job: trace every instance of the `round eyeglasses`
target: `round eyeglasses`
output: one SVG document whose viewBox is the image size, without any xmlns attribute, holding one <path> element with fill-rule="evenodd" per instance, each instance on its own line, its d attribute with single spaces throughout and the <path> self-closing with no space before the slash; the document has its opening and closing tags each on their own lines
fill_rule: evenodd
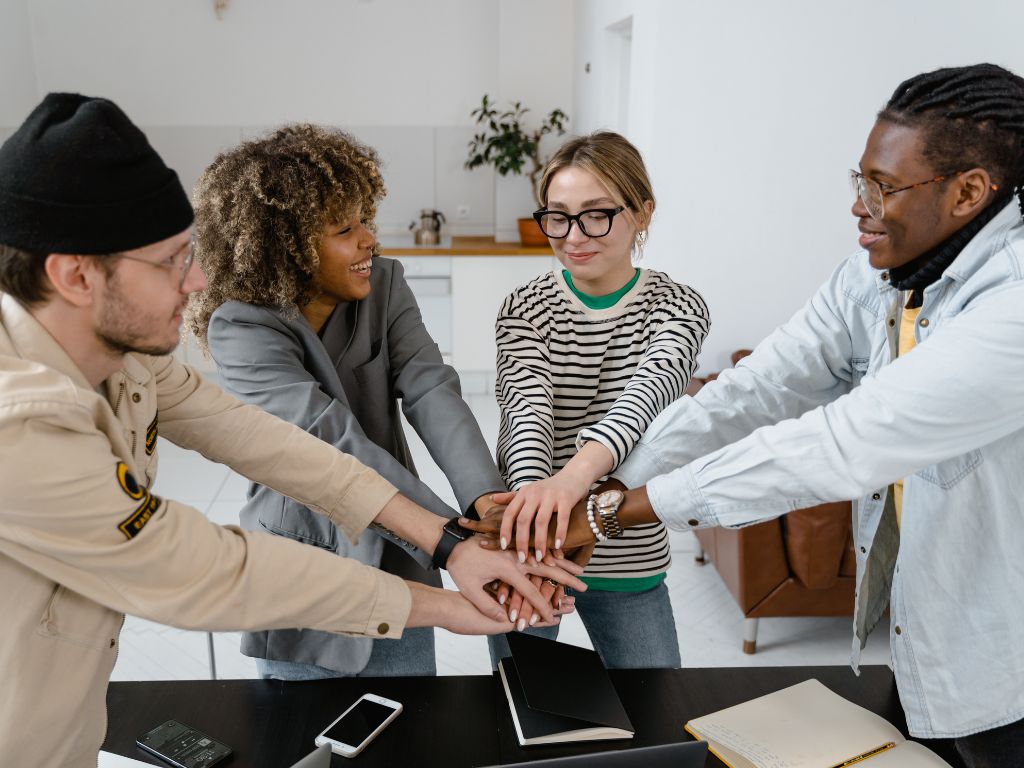
<svg viewBox="0 0 1024 768">
<path fill-rule="evenodd" d="M 587 209 L 574 215 L 561 211 L 542 209 L 535 211 L 533 216 L 546 236 L 553 239 L 561 239 L 568 236 L 574 221 L 583 235 L 592 238 L 598 238 L 606 236 L 610 231 L 614 217 L 626 209 L 624 205 L 613 208 Z"/>
<path fill-rule="evenodd" d="M 885 198 L 897 193 L 934 183 L 938 183 L 959 175 L 965 171 L 957 171 L 937 176 L 930 179 L 898 188 L 894 188 L 865 176 L 861 172 L 850 169 L 849 174 L 849 179 L 853 193 L 862 200 L 870 216 L 876 220 L 883 220 L 885 211 L 884 204 Z"/>
</svg>

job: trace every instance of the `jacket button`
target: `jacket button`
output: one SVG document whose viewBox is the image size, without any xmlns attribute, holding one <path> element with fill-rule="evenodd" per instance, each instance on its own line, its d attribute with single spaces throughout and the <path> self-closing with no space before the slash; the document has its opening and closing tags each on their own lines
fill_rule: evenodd
<svg viewBox="0 0 1024 768">
<path fill-rule="evenodd" d="M 901 635 L 902 631 L 900 626 L 896 625 L 898 626 L 895 626 L 894 631 L 896 635 Z"/>
<path fill-rule="evenodd" d="M 895 319 L 891 318 L 888 321 L 889 328 L 890 327 L 894 327 L 896 323 Z"/>
<path fill-rule="evenodd" d="M 866 553 L 866 548 L 863 546 L 861 546 L 860 549 L 861 553 Z"/>
<path fill-rule="evenodd" d="M 889 273 L 887 272 L 883 272 L 880 276 L 881 280 L 886 281 L 889 279 Z"/>
<path fill-rule="evenodd" d="M 881 498 L 879 493 L 873 493 L 872 495 L 872 499 L 877 501 L 878 500 Z"/>
<path fill-rule="evenodd" d="M 112 638 L 110 641 L 110 648 L 114 648 L 116 643 L 116 640 Z"/>
<path fill-rule="evenodd" d="M 920 319 L 919 324 L 922 327 L 928 327 L 929 323 L 929 322 L 928 318 L 924 318 Z"/>
<path fill-rule="evenodd" d="M 691 519 L 687 521 L 688 525 L 692 527 L 696 527 L 699 525 L 699 521 L 696 519 Z"/>
<path fill-rule="evenodd" d="M 380 635 L 386 635 L 389 631 L 390 628 L 388 623 L 383 622 L 378 626 L 377 630 Z"/>
<path fill-rule="evenodd" d="M 141 400 L 141 395 L 137 392 L 132 394 L 131 398 L 134 403 L 139 403 Z"/>
</svg>

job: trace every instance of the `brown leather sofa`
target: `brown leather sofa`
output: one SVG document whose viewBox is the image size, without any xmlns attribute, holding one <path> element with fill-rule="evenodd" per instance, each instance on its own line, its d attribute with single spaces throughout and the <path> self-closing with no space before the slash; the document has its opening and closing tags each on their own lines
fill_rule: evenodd
<svg viewBox="0 0 1024 768">
<path fill-rule="evenodd" d="M 746 618 L 742 651 L 755 654 L 758 620 L 762 617 L 820 616 L 853 615 L 855 563 L 851 527 L 851 506 L 849 502 L 822 505 L 793 512 L 771 521 L 738 529 L 710 528 L 695 532 L 702 550 L 696 558 L 698 563 L 712 562 Z M 693 394 L 713 376 L 693 380 L 688 393 Z M 739 350 L 732 357 L 733 365 L 751 351 Z"/>
</svg>

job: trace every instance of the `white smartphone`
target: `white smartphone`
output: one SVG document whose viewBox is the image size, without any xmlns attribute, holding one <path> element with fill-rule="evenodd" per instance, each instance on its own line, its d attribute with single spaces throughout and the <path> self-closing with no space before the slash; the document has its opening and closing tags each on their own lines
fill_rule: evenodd
<svg viewBox="0 0 1024 768">
<path fill-rule="evenodd" d="M 392 721 L 402 712 L 403 707 L 401 703 L 384 697 L 372 694 L 364 694 L 314 740 L 317 746 L 330 745 L 332 752 L 347 757 L 355 757 Z"/>
</svg>

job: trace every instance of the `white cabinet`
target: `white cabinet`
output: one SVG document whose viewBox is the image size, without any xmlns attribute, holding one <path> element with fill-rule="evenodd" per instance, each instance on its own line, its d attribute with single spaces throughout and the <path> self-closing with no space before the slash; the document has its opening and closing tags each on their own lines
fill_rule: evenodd
<svg viewBox="0 0 1024 768">
<path fill-rule="evenodd" d="M 454 367 L 460 372 L 484 372 L 493 373 L 496 369 L 496 348 L 494 338 L 495 320 L 503 300 L 513 289 L 554 268 L 557 262 L 552 256 L 461 256 L 452 258 L 451 270 L 452 302 L 452 359 Z"/>
<path fill-rule="evenodd" d="M 495 372 L 494 326 L 497 313 L 503 300 L 514 288 L 553 268 L 557 263 L 552 256 L 497 256 L 493 255 L 465 256 L 406 256 L 393 257 L 403 264 L 406 278 L 419 304 L 426 328 L 437 343 L 442 353 L 460 373 L 478 372 L 488 374 Z"/>
<path fill-rule="evenodd" d="M 438 345 L 442 354 L 447 360 L 451 358 L 453 347 L 452 320 L 452 257 L 442 256 L 402 256 L 393 258 L 402 263 L 407 281 L 419 305 L 425 327 Z"/>
</svg>

